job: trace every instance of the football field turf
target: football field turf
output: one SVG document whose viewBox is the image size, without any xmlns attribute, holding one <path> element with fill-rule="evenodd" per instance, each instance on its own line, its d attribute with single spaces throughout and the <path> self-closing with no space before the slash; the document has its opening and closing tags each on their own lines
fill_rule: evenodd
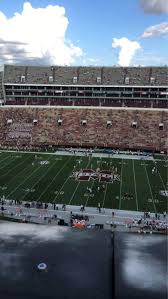
<svg viewBox="0 0 168 299">
<path fill-rule="evenodd" d="M 6 152 L 0 152 L 0 197 L 4 196 L 9 199 L 28 201 L 50 202 L 52 203 L 72 205 L 81 205 L 95 207 L 100 203 L 102 208 L 107 208 L 137 211 L 142 211 L 145 209 L 152 212 L 162 212 L 167 210 L 167 192 L 168 188 L 167 177 L 167 163 L 165 158 L 158 157 L 155 161 L 149 160 L 139 160 L 115 158 L 104 158 L 69 156 L 61 156 L 53 154 Z M 114 180 L 107 179 L 112 174 Z M 154 173 L 151 172 L 153 167 L 155 167 Z M 92 189 L 91 194 L 88 189 Z"/>
</svg>

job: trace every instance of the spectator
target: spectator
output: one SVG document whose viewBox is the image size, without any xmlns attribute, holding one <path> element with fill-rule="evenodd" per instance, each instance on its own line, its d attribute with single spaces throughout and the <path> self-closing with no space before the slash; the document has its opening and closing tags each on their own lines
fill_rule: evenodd
<svg viewBox="0 0 168 299">
<path fill-rule="evenodd" d="M 101 212 L 101 207 L 100 203 L 98 203 L 98 208 L 100 214 Z"/>
<path fill-rule="evenodd" d="M 2 205 L 1 208 L 2 213 L 5 209 Z"/>
<path fill-rule="evenodd" d="M 62 206 L 62 210 L 66 211 L 66 205 L 64 203 Z"/>
<path fill-rule="evenodd" d="M 81 205 L 80 211 L 82 211 L 82 213 L 85 209 L 84 205 Z"/>
</svg>

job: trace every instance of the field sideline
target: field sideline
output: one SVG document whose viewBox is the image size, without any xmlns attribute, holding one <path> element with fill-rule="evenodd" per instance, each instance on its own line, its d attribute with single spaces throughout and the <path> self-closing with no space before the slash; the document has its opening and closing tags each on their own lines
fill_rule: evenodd
<svg viewBox="0 0 168 299">
<path fill-rule="evenodd" d="M 147 160 L 143 160 L 103 158 L 70 156 L 61 156 L 53 154 L 46 154 L 38 153 L 0 152 L 0 197 L 4 196 L 9 199 L 14 199 L 26 201 L 30 201 L 49 202 L 63 204 L 81 205 L 95 207 L 100 203 L 102 208 L 107 208 L 137 211 L 142 211 L 145 209 L 152 212 L 162 212 L 167 210 L 167 197 L 163 193 L 168 190 L 167 175 L 167 164 L 165 159 L 158 159 L 154 161 Z M 113 174 L 113 182 L 103 179 L 111 173 Z M 152 167 L 155 167 L 156 171 L 152 174 Z M 82 171 L 81 180 L 77 177 Z M 87 189 L 91 188 L 93 192 L 91 194 Z M 89 180 L 86 180 L 89 172 Z"/>
</svg>

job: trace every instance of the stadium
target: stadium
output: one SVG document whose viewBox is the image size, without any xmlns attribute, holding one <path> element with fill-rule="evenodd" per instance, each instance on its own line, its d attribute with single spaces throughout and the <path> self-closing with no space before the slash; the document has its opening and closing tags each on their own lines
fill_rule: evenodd
<svg viewBox="0 0 168 299">
<path fill-rule="evenodd" d="M 167 169 L 166 158 L 168 146 L 168 67 L 162 67 L 59 67 L 46 67 L 5 65 L 4 70 L 1 74 L 0 140 L 1 148 L 1 174 L 0 195 L 9 199 L 29 201 L 46 202 L 78 206 L 82 205 L 96 208 L 99 202 L 102 208 L 138 211 L 147 211 L 163 213 L 166 209 L 167 183 Z M 89 188 L 94 189 L 94 192 L 88 193 Z M 43 152 L 51 154 L 43 156 Z M 20 183 L 20 177 L 24 178 Z"/>
<path fill-rule="evenodd" d="M 108 0 L 104 1 L 74 0 L 0 0 L 0 7 L 0 299 L 168 299 L 168 293 L 168 163 L 168 0 Z"/>
<path fill-rule="evenodd" d="M 0 223 L 0 262 L 2 270 L 0 274 L 0 293 L 3 299 L 15 298 L 55 298 L 55 294 L 62 299 L 77 298 L 99 299 L 121 298 L 135 298 L 135 291 L 139 298 L 148 298 L 155 299 L 167 297 L 166 274 L 167 247 L 166 243 L 167 225 L 167 206 L 168 184 L 167 180 L 168 120 L 168 67 L 83 67 L 33 66 L 5 65 L 0 77 L 0 179 L 1 219 L 20 223 Z M 11 275 L 11 268 L 15 274 Z"/>
</svg>

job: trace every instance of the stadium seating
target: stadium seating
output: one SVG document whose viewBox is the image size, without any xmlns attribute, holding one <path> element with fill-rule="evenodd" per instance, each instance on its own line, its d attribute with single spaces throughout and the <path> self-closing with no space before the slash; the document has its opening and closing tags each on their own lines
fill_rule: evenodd
<svg viewBox="0 0 168 299">
<path fill-rule="evenodd" d="M 87 85 L 90 84 L 101 84 L 102 80 L 101 69 L 100 67 L 80 67 L 78 70 L 78 82 L 81 84 Z M 96 79 L 100 78 L 99 79 L 99 80 Z"/>
<path fill-rule="evenodd" d="M 2 74 L 4 73 L 0 72 L 0 100 L 4 99 L 3 98 L 2 85 Z"/>
<path fill-rule="evenodd" d="M 21 83 L 21 76 L 25 76 L 26 71 L 26 67 L 24 66 L 18 66 L 8 65 L 4 67 L 6 68 L 5 69 L 4 74 L 5 74 L 4 79 L 4 83 L 11 83 L 9 82 L 16 83 Z"/>
<path fill-rule="evenodd" d="M 39 66 L 27 66 L 5 65 L 4 68 L 4 83 L 10 83 L 43 84 L 51 84 L 70 85 L 74 83 L 73 81 L 75 77 L 76 79 L 75 84 L 92 85 L 98 84 L 111 85 L 130 85 L 147 86 L 151 85 L 162 86 L 168 86 L 168 67 L 71 67 L 53 66 L 49 67 Z"/>
<path fill-rule="evenodd" d="M 78 75 L 78 71 L 77 67 L 54 67 L 54 74 L 53 79 L 56 84 L 72 84 L 73 82 L 73 78 L 76 77 L 77 79 Z"/>
<path fill-rule="evenodd" d="M 32 83 L 32 82 L 36 84 L 40 83 L 41 84 L 48 84 L 49 82 L 49 77 L 51 77 L 53 76 L 53 72 L 52 67 L 42 67 L 30 66 L 26 68 L 25 77 L 26 83 Z"/>
<path fill-rule="evenodd" d="M 36 66 L 24 66 L 6 65 L 4 68 L 4 73 L 0 72 L 0 101 L 2 97 L 0 112 L 0 142 L 1 146 L 40 147 L 47 145 L 97 147 L 109 147 L 123 149 L 139 149 L 157 151 L 166 151 L 168 147 L 167 135 L 168 127 L 168 78 L 168 67 L 72 67 L 50 66 L 46 67 Z M 3 99 L 3 90 L 6 95 Z"/>
<path fill-rule="evenodd" d="M 167 68 L 157 67 L 158 68 L 153 67 L 152 70 L 151 76 L 155 79 L 155 85 L 156 85 L 160 86 L 158 85 L 168 86 L 168 68 L 166 67 Z"/>
<path fill-rule="evenodd" d="M 150 85 L 150 74 L 151 68 L 147 67 L 137 67 L 133 68 L 129 67 L 126 71 L 126 77 L 129 78 L 129 85 L 139 85 L 137 86 L 144 85 Z"/>
<path fill-rule="evenodd" d="M 4 86 L 5 96 L 3 100 L 5 105 L 27 105 L 46 106 L 50 105 L 57 106 L 92 106 L 115 107 L 126 107 L 159 108 L 168 108 L 168 67 L 85 67 L 37 66 L 27 66 L 5 65 L 4 68 L 3 83 L 2 80 L 2 73 L 0 73 L 0 97 L 2 97 L 2 86 Z"/>
<path fill-rule="evenodd" d="M 115 68 L 108 67 L 104 67 L 102 71 L 103 84 L 116 85 L 124 85 L 124 81 L 126 72 L 126 68 L 122 68 L 114 67 Z"/>
<path fill-rule="evenodd" d="M 52 108 L 48 107 L 40 108 L 27 107 L 17 108 L 18 107 L 8 108 L 4 106 L 0 108 L 0 143 L 3 147 L 4 145 L 13 146 L 36 146 L 51 145 L 74 146 L 89 146 L 108 147 L 124 149 L 140 149 L 158 151 L 166 151 L 168 147 L 168 140 L 167 136 L 168 126 L 168 112 L 160 110 L 154 109 L 145 110 L 141 109 L 132 110 L 131 108 L 108 109 L 102 107 L 101 109 L 95 108 Z M 107 125 L 108 122 L 112 122 L 110 126 Z"/>
</svg>

